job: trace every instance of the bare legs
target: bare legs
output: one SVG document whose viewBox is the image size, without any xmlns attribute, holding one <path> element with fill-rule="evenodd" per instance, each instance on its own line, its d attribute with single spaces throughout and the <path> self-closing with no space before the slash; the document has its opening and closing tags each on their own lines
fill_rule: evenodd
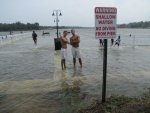
<svg viewBox="0 0 150 113">
<path fill-rule="evenodd" d="M 61 63 L 62 70 L 67 68 L 66 67 L 65 59 L 63 59 L 62 58 Z"/>
<path fill-rule="evenodd" d="M 73 61 L 74 67 L 75 69 L 76 62 L 76 58 L 73 58 Z"/>
<path fill-rule="evenodd" d="M 37 45 L 37 39 L 33 39 L 35 46 Z"/>
<path fill-rule="evenodd" d="M 82 69 L 82 62 L 81 58 L 79 58 L 79 62 Z"/>
<path fill-rule="evenodd" d="M 76 58 L 73 58 L 74 69 L 76 66 Z M 83 59 L 79 58 L 80 67 L 82 68 L 82 60 Z"/>
<path fill-rule="evenodd" d="M 114 47 L 115 46 L 117 45 L 119 49 L 120 43 L 115 43 Z"/>
<path fill-rule="evenodd" d="M 37 40 L 34 41 L 35 45 L 37 45 Z"/>
</svg>

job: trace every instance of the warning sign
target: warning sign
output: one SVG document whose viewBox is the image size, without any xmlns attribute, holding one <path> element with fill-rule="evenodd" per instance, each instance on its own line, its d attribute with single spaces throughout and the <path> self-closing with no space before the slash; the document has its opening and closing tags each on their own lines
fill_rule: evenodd
<svg viewBox="0 0 150 113">
<path fill-rule="evenodd" d="M 116 31 L 117 25 L 116 21 L 117 17 L 117 9 L 113 7 L 96 7 L 95 10 L 95 34 L 96 38 L 101 38 L 106 39 L 115 38 L 116 36 Z"/>
</svg>

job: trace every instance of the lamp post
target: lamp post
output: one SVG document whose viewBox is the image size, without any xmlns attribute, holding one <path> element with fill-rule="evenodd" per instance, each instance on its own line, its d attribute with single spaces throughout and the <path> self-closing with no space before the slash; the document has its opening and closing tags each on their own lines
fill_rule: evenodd
<svg viewBox="0 0 150 113">
<path fill-rule="evenodd" d="M 57 39 L 58 37 L 58 29 L 59 29 L 58 25 L 59 21 L 58 17 L 61 16 L 62 16 L 61 10 L 53 10 L 52 16 L 56 16 L 56 19 L 53 21 L 56 22 L 57 35 Z"/>
<path fill-rule="evenodd" d="M 54 38 L 55 50 L 60 50 L 61 48 L 61 44 L 58 31 L 58 24 L 59 20 L 58 17 L 61 16 L 62 16 L 62 14 L 60 10 L 53 10 L 52 16 L 56 16 L 55 20 L 53 21 L 56 22 L 57 34 L 57 38 Z"/>
</svg>

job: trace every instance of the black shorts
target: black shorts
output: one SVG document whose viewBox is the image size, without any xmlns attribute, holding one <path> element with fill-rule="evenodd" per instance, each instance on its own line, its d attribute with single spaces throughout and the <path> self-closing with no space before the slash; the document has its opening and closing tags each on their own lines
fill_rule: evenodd
<svg viewBox="0 0 150 113">
<path fill-rule="evenodd" d="M 115 45 L 120 45 L 120 43 L 116 42 Z"/>
<path fill-rule="evenodd" d="M 32 39 L 35 41 L 38 39 L 35 37 Z"/>
</svg>

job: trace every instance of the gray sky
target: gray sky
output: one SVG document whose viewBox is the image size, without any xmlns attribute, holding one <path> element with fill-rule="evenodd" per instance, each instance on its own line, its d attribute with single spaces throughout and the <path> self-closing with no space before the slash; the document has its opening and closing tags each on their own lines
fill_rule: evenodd
<svg viewBox="0 0 150 113">
<path fill-rule="evenodd" d="M 150 9 L 149 4 L 150 6 L 150 0 L 0 0 L 0 15 L 1 13 L 0 19 L 0 23 L 10 23 L 18 21 L 20 21 L 24 23 L 30 22 L 31 23 L 35 22 L 39 22 L 40 25 L 44 25 L 51 26 L 55 25 L 54 21 L 54 17 L 52 17 L 52 13 L 54 9 L 58 9 L 62 11 L 62 15 L 60 18 L 59 16 L 60 20 L 59 24 L 61 25 L 68 26 L 94 26 L 95 19 L 94 16 L 94 8 L 97 7 L 117 7 L 118 11 L 117 17 L 118 15 L 117 22 L 118 24 L 122 23 L 126 23 L 138 21 L 150 21 Z"/>
</svg>

